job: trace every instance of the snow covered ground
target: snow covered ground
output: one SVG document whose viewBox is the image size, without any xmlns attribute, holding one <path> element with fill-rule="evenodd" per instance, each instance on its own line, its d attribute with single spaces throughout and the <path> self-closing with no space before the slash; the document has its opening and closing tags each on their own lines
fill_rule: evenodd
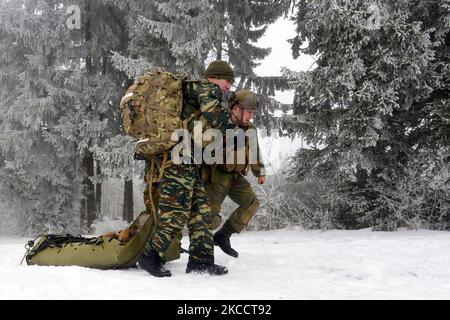
<svg viewBox="0 0 450 320">
<path fill-rule="evenodd" d="M 221 277 L 185 274 L 186 254 L 181 259 L 167 264 L 174 275 L 170 278 L 156 279 L 140 269 L 114 270 L 105 271 L 76 267 L 43 267 L 18 265 L 25 251 L 24 245 L 28 239 L 20 238 L 0 238 L 0 299 L 219 299 L 223 300 L 232 299 L 450 299 L 450 232 L 416 231 L 400 231 L 392 233 L 373 232 L 369 230 L 351 231 L 332 231 L 324 232 L 293 229 L 264 232 L 246 232 L 232 237 L 232 243 L 240 253 L 238 260 L 227 256 L 217 249 L 216 261 L 229 267 L 230 273 Z"/>
</svg>

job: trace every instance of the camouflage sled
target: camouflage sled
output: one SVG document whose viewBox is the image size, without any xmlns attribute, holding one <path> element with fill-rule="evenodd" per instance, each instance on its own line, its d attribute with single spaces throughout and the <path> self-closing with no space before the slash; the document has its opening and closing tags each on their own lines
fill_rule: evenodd
<svg viewBox="0 0 450 320">
<path fill-rule="evenodd" d="M 78 266 L 103 269 L 110 269 L 135 267 L 136 263 L 152 233 L 155 224 L 151 214 L 142 212 L 128 228 L 118 233 L 111 233 L 93 238 L 77 237 L 69 235 L 41 235 L 34 241 L 29 241 L 27 245 L 27 252 L 25 258 L 28 265 L 51 266 Z M 169 248 L 166 255 L 166 261 L 176 260 L 180 257 L 179 248 Z M 174 242 L 170 247 L 180 244 Z"/>
</svg>

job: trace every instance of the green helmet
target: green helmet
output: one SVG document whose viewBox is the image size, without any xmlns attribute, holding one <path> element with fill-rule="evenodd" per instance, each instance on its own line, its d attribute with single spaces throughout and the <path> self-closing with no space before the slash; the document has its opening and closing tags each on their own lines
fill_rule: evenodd
<svg viewBox="0 0 450 320">
<path fill-rule="evenodd" d="M 238 105 L 241 109 L 248 110 L 258 111 L 259 109 L 259 101 L 258 96 L 254 93 L 248 90 L 240 90 L 235 93 L 235 100 Z"/>
<path fill-rule="evenodd" d="M 208 66 L 205 72 L 205 77 L 207 78 L 211 78 L 224 79 L 234 83 L 234 81 L 235 76 L 233 70 L 229 64 L 225 61 L 220 60 L 216 60 L 216 61 L 211 62 Z"/>
</svg>

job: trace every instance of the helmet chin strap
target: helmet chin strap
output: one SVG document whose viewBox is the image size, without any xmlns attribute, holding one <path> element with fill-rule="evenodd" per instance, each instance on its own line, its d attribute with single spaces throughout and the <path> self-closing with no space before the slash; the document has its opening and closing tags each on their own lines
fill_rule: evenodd
<svg viewBox="0 0 450 320">
<path fill-rule="evenodd" d="M 245 110 L 241 108 L 239 108 L 240 112 L 240 119 L 238 119 L 239 125 L 242 127 L 248 127 L 249 125 L 248 123 L 244 123 L 244 119 L 243 118 Z"/>
<path fill-rule="evenodd" d="M 238 115 L 235 115 L 235 119 L 236 119 L 238 125 L 242 127 L 247 127 L 248 125 L 249 124 L 245 124 L 243 120 L 244 113 L 244 109 L 242 109 L 242 108 L 238 106 L 239 107 L 237 107 L 239 111 Z"/>
</svg>

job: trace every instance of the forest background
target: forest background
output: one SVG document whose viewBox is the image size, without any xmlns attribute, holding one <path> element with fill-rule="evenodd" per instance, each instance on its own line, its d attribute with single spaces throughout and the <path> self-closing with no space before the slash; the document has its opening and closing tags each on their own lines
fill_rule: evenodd
<svg viewBox="0 0 450 320">
<path fill-rule="evenodd" d="M 120 0 L 0 0 L 0 233 L 27 235 L 45 232 L 90 233 L 100 224 L 113 220 L 129 222 L 143 209 L 142 162 L 132 160 L 133 144 L 122 131 L 119 103 L 126 88 L 148 69 L 159 67 L 200 79 L 207 64 L 214 59 L 228 60 L 238 75 L 234 90 L 245 88 L 258 92 L 262 108 L 254 122 L 270 136 L 264 139 L 268 162 L 274 162 L 272 173 L 264 187 L 254 185 L 263 205 L 249 228 L 261 230 L 298 226 L 308 229 L 354 229 L 395 230 L 400 227 L 445 230 L 450 229 L 450 169 L 449 165 L 450 117 L 450 0 L 332 0 L 263 1 L 241 0 L 162 1 Z M 265 74 L 258 66 L 278 48 L 259 41 L 280 18 L 289 22 L 277 36 L 290 39 L 286 50 L 295 59 L 275 73 Z M 274 161 L 289 143 L 296 150 L 292 157 Z M 222 211 L 227 214 L 233 204 L 227 201 Z M 286 61 L 277 55 L 280 64 Z"/>
</svg>

